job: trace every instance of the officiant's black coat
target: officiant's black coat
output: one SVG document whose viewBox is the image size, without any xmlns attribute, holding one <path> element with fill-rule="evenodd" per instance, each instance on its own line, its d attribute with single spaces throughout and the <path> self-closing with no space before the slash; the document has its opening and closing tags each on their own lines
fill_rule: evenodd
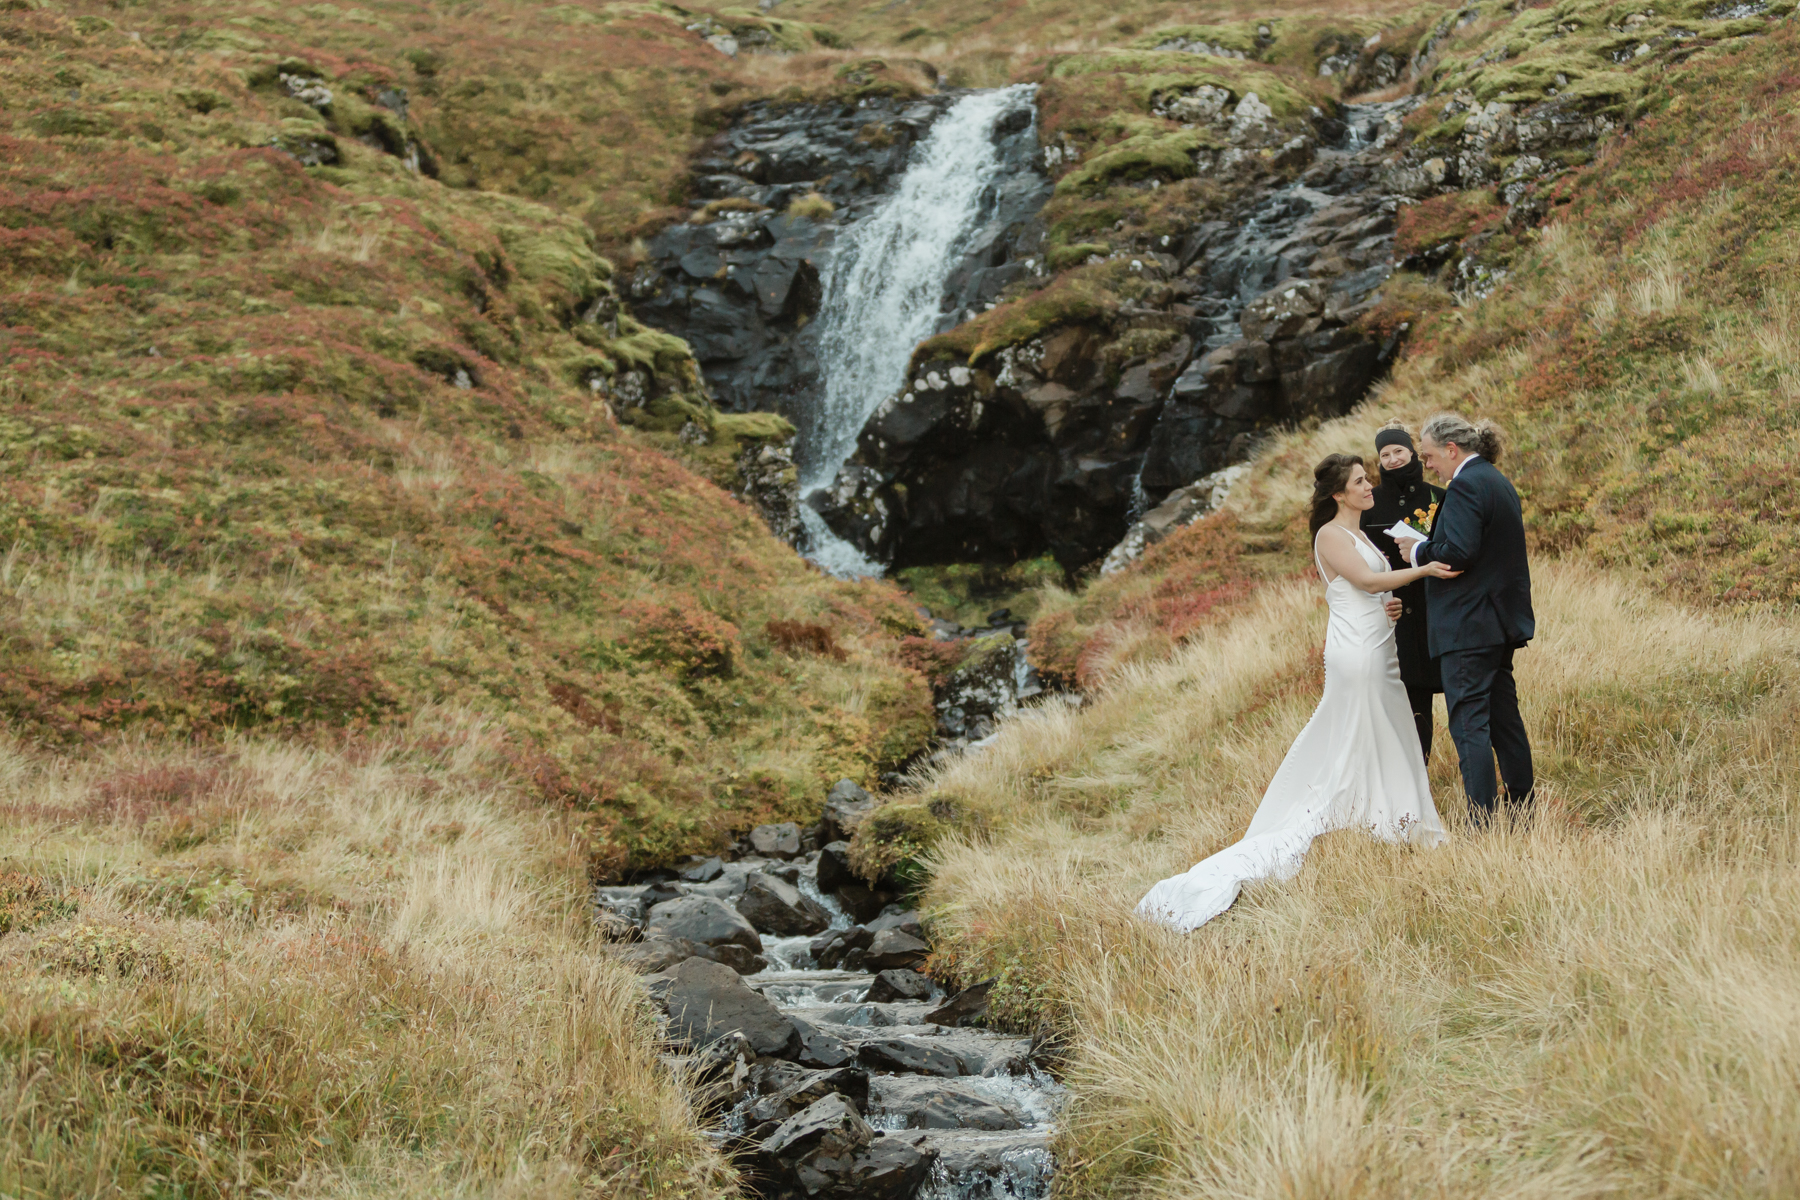
<svg viewBox="0 0 1800 1200">
<path fill-rule="evenodd" d="M 1397 570 L 1411 567 L 1395 540 L 1384 531 L 1403 519 L 1420 527 L 1418 512 L 1428 512 L 1433 504 L 1441 503 L 1446 492 L 1424 481 L 1421 471 L 1410 465 L 1398 475 L 1414 477 L 1402 483 L 1392 482 L 1393 473 L 1383 472 L 1381 483 L 1374 489 L 1374 506 L 1360 519 L 1364 532 Z M 1430 694 L 1443 691 L 1439 669 L 1428 648 L 1428 602 L 1426 581 L 1420 580 L 1394 591 L 1404 608 L 1395 628 L 1397 655 L 1403 682 L 1408 689 Z"/>
<path fill-rule="evenodd" d="M 1465 573 L 1454 579 L 1426 580 L 1429 612 L 1429 651 L 1435 659 L 1451 651 L 1523 646 L 1536 633 L 1531 602 L 1526 540 L 1519 494 L 1499 470 L 1485 459 L 1475 457 L 1449 483 L 1430 536 L 1415 557 L 1420 564 L 1437 560 Z"/>
</svg>

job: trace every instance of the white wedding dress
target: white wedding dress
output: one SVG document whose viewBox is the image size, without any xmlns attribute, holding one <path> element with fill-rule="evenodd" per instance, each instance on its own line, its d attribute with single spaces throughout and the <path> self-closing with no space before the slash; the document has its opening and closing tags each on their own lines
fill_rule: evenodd
<svg viewBox="0 0 1800 1200">
<path fill-rule="evenodd" d="M 1326 584 L 1329 618 L 1324 654 L 1325 680 L 1321 701 L 1274 776 L 1243 839 L 1199 863 L 1185 873 L 1157 883 L 1137 906 L 1138 914 L 1187 933 L 1230 908 L 1244 883 L 1262 879 L 1289 879 L 1298 872 L 1313 838 L 1330 831 L 1360 828 L 1383 840 L 1435 847 L 1446 837 L 1431 797 L 1421 749 L 1396 656 L 1394 631 L 1380 596 L 1367 593 L 1341 576 Z M 1392 567 L 1367 540 L 1335 525 L 1329 527 L 1352 539 L 1371 570 L 1386 571 Z"/>
</svg>

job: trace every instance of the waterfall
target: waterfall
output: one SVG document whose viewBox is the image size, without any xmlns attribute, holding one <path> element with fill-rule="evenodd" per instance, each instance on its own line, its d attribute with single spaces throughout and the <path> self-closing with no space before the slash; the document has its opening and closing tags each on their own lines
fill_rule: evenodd
<svg viewBox="0 0 1800 1200">
<path fill-rule="evenodd" d="M 938 330 L 946 282 L 972 236 L 991 214 L 994 204 L 993 183 L 1005 168 L 993 133 L 999 119 L 1033 102 L 1034 85 L 1021 85 L 966 95 L 940 117 L 917 149 L 893 194 L 870 215 L 853 225 L 838 242 L 825 278 L 817 345 L 822 387 L 812 405 L 801 416 L 797 453 L 803 496 L 827 488 L 855 449 L 858 435 L 878 405 L 903 385 L 905 370 L 916 345 Z M 808 558 L 838 577 L 880 575 L 882 568 L 831 532 L 817 512 L 804 502 L 799 506 Z"/>
</svg>

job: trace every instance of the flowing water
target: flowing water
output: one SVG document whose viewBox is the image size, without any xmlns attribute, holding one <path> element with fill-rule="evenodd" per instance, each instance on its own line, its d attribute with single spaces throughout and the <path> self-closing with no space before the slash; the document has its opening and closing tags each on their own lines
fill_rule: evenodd
<svg viewBox="0 0 1800 1200">
<path fill-rule="evenodd" d="M 1047 1147 L 1065 1090 L 1032 1061 L 1031 1040 L 977 1028 L 938 1026 L 924 1018 L 947 997 L 936 991 L 927 1000 L 868 1003 L 864 998 L 875 978 L 867 971 L 818 969 L 808 950 L 812 937 L 762 938 L 768 968 L 744 980 L 780 1008 L 851 1044 L 899 1039 L 941 1049 L 966 1065 L 965 1073 L 946 1078 L 937 1075 L 871 1069 L 867 1122 L 888 1136 L 905 1138 L 935 1156 L 931 1174 L 914 1200 L 1040 1200 L 1048 1194 L 1055 1164 Z M 853 922 L 835 899 L 816 886 L 816 857 L 802 866 L 794 885 L 830 913 L 832 930 L 848 929 Z M 972 1125 L 946 1128 L 942 1116 L 920 1123 L 921 1101 L 931 1098 L 950 1105 L 938 1111 L 981 1114 Z M 742 1112 L 755 1102 L 751 1096 L 726 1118 L 727 1129 L 741 1133 Z"/>
<path fill-rule="evenodd" d="M 995 181 L 1007 169 L 995 137 L 996 126 L 1005 118 L 1033 104 L 1035 85 L 971 92 L 946 111 L 918 147 L 892 195 L 870 215 L 852 225 L 838 241 L 823 286 L 818 349 L 822 385 L 809 410 L 801 413 L 797 452 L 802 497 L 828 487 L 856 447 L 857 437 L 876 407 L 903 384 L 905 371 L 916 344 L 938 331 L 944 319 L 945 284 L 969 243 L 996 207 Z M 836 535 L 804 500 L 800 506 L 806 557 L 836 576 L 880 575 L 883 569 Z"/>
</svg>

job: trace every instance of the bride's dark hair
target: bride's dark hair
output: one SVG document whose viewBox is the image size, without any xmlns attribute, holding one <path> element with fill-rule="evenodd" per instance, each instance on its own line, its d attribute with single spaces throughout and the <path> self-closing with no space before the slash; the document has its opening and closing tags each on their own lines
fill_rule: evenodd
<svg viewBox="0 0 1800 1200">
<path fill-rule="evenodd" d="M 1330 454 L 1316 466 L 1314 472 L 1315 483 L 1311 502 L 1310 533 L 1315 539 L 1318 532 L 1338 514 L 1338 504 L 1334 497 L 1344 491 L 1355 467 L 1364 465 L 1361 456 L 1339 453 Z"/>
</svg>

